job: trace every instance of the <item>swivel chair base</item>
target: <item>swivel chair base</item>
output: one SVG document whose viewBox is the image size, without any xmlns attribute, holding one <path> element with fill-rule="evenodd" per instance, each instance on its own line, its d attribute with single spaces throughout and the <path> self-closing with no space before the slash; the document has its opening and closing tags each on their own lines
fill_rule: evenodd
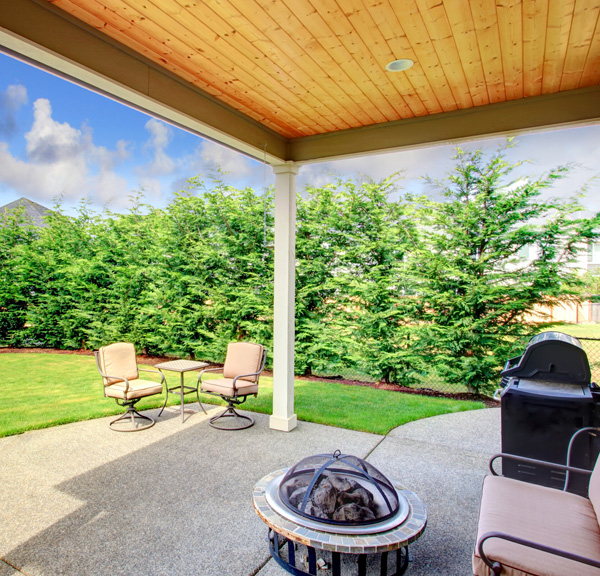
<svg viewBox="0 0 600 576">
<path fill-rule="evenodd" d="M 147 429 L 153 426 L 155 422 L 151 417 L 140 414 L 135 408 L 135 401 L 130 403 L 123 404 L 128 409 L 125 413 L 110 422 L 109 426 L 112 430 L 120 432 L 134 432 Z M 117 423 L 128 418 L 132 419 L 131 420 L 132 427 L 126 428 L 115 426 Z M 136 419 L 143 421 L 148 421 L 150 422 L 140 427 L 136 423 Z"/>
<path fill-rule="evenodd" d="M 254 425 L 254 420 L 250 417 L 237 412 L 231 404 L 224 412 L 212 417 L 209 421 L 209 425 L 214 428 L 222 430 L 240 430 L 248 428 Z M 214 423 L 223 418 L 235 418 L 237 425 L 233 426 L 223 426 Z"/>
</svg>

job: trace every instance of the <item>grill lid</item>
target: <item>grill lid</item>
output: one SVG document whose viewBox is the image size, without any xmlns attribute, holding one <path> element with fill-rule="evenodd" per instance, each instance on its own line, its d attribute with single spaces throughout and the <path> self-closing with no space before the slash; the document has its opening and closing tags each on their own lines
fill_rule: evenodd
<svg viewBox="0 0 600 576">
<path fill-rule="evenodd" d="M 550 331 L 541 333 L 531 338 L 523 354 L 519 356 L 508 360 L 501 374 L 504 384 L 508 382 L 509 377 L 533 379 L 576 384 L 589 384 L 591 380 L 591 372 L 587 356 L 578 339 L 563 333 Z"/>
<path fill-rule="evenodd" d="M 309 519 L 336 525 L 366 525 L 380 522 L 393 516 L 399 509 L 398 494 L 389 480 L 372 465 L 357 457 L 343 454 L 338 450 L 333 455 L 319 454 L 305 458 L 287 471 L 279 486 L 279 495 L 282 502 L 291 510 Z"/>
</svg>

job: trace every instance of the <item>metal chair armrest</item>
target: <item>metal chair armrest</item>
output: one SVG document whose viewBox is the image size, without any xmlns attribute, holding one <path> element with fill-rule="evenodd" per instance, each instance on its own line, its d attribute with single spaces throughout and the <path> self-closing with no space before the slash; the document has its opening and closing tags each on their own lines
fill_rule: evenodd
<svg viewBox="0 0 600 576">
<path fill-rule="evenodd" d="M 499 562 L 490 560 L 485 554 L 483 547 L 484 543 L 489 539 L 494 538 L 498 538 L 541 551 L 575 561 L 581 563 L 600 568 L 600 562 L 595 560 L 572 553 L 564 550 L 560 550 L 546 545 L 513 536 L 509 534 L 494 531 L 484 534 L 478 543 L 477 547 L 479 555 L 488 567 L 492 570 L 492 574 L 501 574 L 501 565 Z"/>
<path fill-rule="evenodd" d="M 118 376 L 114 376 L 106 375 L 102 374 L 103 377 L 115 380 L 124 382 L 125 384 L 125 389 L 124 391 L 126 394 L 129 388 L 129 380 L 126 378 Z M 111 385 L 116 383 L 115 382 L 111 382 L 113 383 L 103 385 L 106 387 Z"/>
<path fill-rule="evenodd" d="M 203 374 L 207 372 L 215 372 L 222 371 L 223 369 L 223 367 L 218 367 L 214 368 L 208 368 L 203 370 L 199 373 L 198 380 L 198 384 L 201 384 L 201 379 Z"/>
<path fill-rule="evenodd" d="M 585 427 L 578 430 L 572 435 L 568 445 L 567 454 L 567 464 L 565 465 L 519 456 L 512 454 L 502 453 L 492 456 L 489 462 L 489 466 L 490 472 L 496 476 L 500 475 L 494 470 L 493 465 L 494 461 L 500 457 L 522 462 L 555 469 L 559 469 L 566 472 L 563 490 L 566 491 L 568 487 L 571 472 L 584 474 L 590 476 L 593 471 L 570 466 L 573 445 L 576 439 L 581 434 L 586 433 L 597 436 L 600 432 L 600 427 Z"/>
<path fill-rule="evenodd" d="M 539 465 L 539 466 L 577 473 L 582 473 L 587 475 L 591 475 L 592 471 L 576 467 L 526 457 L 505 453 L 499 453 L 494 455 L 493 455 L 489 462 L 489 468 L 492 475 L 499 476 L 493 467 L 493 463 L 499 458 L 504 458 L 520 462 Z"/>
<path fill-rule="evenodd" d="M 160 371 L 155 369 L 150 369 L 138 368 L 139 371 L 147 372 L 152 373 L 160 374 L 161 378 L 161 386 L 164 382 L 165 384 L 165 378 L 164 374 Z"/>
<path fill-rule="evenodd" d="M 232 386 L 237 398 L 237 391 L 238 389 L 236 384 L 238 379 L 243 379 L 252 376 L 258 376 L 261 374 L 262 370 L 260 372 L 248 374 L 239 375 L 237 376 L 233 379 Z M 256 383 L 257 385 L 258 383 L 258 377 Z"/>
<path fill-rule="evenodd" d="M 206 372 L 216 372 L 221 371 L 225 368 L 221 367 L 217 367 L 213 368 L 210 368 L 204 369 L 200 372 L 199 376 Z"/>
</svg>

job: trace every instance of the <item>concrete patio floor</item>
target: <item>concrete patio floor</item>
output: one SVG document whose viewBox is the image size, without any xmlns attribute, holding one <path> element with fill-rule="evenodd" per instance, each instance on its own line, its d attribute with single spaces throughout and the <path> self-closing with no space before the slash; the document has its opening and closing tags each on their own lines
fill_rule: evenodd
<svg viewBox="0 0 600 576">
<path fill-rule="evenodd" d="M 275 469 L 286 467 L 311 454 L 332 452 L 336 449 L 365 458 L 388 476 L 416 492 L 428 508 L 428 526 L 421 539 L 410 547 L 412 560 L 407 574 L 415 576 L 444 574 L 469 576 L 482 480 L 491 454 L 500 451 L 500 409 L 488 409 L 440 416 L 404 425 L 383 436 L 301 422 L 290 434 L 269 430 L 267 416 L 256 415 L 256 425 L 242 432 L 228 432 L 211 429 L 203 412 L 187 413 L 183 424 L 178 410 L 171 408 L 149 429 L 132 435 L 110 431 L 107 418 L 77 423 L 0 439 L 0 576 L 104 576 L 108 575 L 153 576 L 217 575 L 226 576 L 282 576 L 286 573 L 270 559 L 266 541 L 267 529 L 252 508 L 251 494 L 255 482 Z"/>
</svg>

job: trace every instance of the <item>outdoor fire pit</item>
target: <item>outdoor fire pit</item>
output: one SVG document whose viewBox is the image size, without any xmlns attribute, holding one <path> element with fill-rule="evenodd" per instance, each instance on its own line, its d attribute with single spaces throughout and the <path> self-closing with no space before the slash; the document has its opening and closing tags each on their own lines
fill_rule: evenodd
<svg viewBox="0 0 600 576">
<path fill-rule="evenodd" d="M 254 488 L 253 501 L 255 510 L 269 528 L 269 546 L 272 557 L 288 572 L 298 576 L 303 575 L 330 574 L 340 576 L 343 570 L 358 566 L 358 576 L 366 576 L 368 568 L 378 570 L 381 576 L 388 576 L 388 568 L 395 571 L 390 576 L 401 576 L 408 567 L 408 545 L 420 537 L 426 527 L 426 511 L 424 505 L 413 492 L 393 483 L 374 467 L 362 459 L 336 451 L 333 455 L 321 454 L 308 457 L 289 469 L 275 471 L 261 479 Z M 287 540 L 287 559 L 279 551 Z M 397 557 L 388 562 L 388 554 L 394 551 Z"/>
</svg>

